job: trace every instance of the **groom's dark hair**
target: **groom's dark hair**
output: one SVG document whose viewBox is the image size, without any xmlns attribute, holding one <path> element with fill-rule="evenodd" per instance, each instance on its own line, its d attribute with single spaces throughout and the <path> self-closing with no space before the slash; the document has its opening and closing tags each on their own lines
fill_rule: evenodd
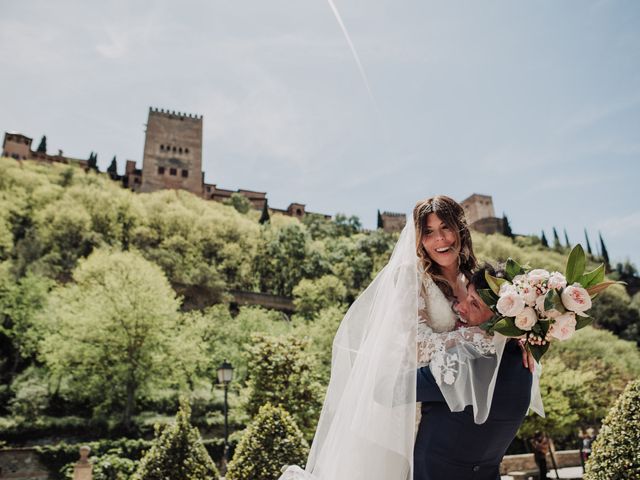
<svg viewBox="0 0 640 480">
<path fill-rule="evenodd" d="M 481 267 L 474 271 L 470 279 L 469 284 L 474 286 L 476 290 L 486 289 L 490 288 L 486 280 L 485 273 L 489 273 L 489 275 L 499 278 L 505 278 L 505 270 L 499 265 L 496 267 L 488 263 L 484 263 Z"/>
</svg>

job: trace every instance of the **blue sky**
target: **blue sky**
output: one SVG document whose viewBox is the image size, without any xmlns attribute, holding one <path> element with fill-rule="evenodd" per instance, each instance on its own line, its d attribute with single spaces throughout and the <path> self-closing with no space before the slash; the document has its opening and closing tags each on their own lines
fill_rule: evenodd
<svg viewBox="0 0 640 480">
<path fill-rule="evenodd" d="M 70 156 L 84 157 L 97 150 L 102 169 L 116 154 L 122 170 L 125 159 L 142 160 L 147 109 L 152 106 L 204 115 L 204 166 L 207 180 L 224 188 L 245 188 L 268 192 L 271 206 L 285 207 L 292 201 L 303 202 L 313 212 L 358 214 L 366 227 L 375 227 L 376 209 L 409 212 L 416 200 L 442 192 L 460 200 L 474 192 L 492 195 L 498 216 L 505 212 L 518 234 L 567 229 L 571 242 L 582 241 L 585 227 L 594 241 L 601 230 L 613 260 L 629 258 L 640 267 L 640 203 L 637 199 L 640 171 L 640 5 L 638 1 L 447 1 L 335 0 L 364 66 L 373 97 L 369 95 L 343 35 L 325 0 L 165 1 L 45 2 L 4 2 L 0 9 L 0 63 L 3 67 L 3 87 L 0 96 L 0 130 L 17 130 L 36 139 L 46 133 L 50 152 L 60 148 Z"/>
</svg>

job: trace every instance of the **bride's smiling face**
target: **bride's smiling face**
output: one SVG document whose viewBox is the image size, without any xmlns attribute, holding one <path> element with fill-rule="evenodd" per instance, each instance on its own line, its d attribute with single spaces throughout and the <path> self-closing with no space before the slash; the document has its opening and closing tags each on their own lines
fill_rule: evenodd
<svg viewBox="0 0 640 480">
<path fill-rule="evenodd" d="M 432 213 L 427 216 L 426 223 L 422 239 L 422 244 L 431 260 L 439 265 L 441 268 L 446 269 L 457 265 L 459 253 L 458 244 L 459 244 L 457 236 L 453 229 L 443 222 L 437 214 Z"/>
</svg>

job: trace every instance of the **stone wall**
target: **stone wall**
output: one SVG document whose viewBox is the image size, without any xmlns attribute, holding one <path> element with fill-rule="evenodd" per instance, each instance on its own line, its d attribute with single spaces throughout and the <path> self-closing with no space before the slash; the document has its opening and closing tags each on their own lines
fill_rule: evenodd
<svg viewBox="0 0 640 480">
<path fill-rule="evenodd" d="M 48 480 L 48 473 L 44 466 L 39 461 L 35 449 L 31 448 L 15 448 L 11 449 L 0 449 L 0 479 L 23 480 Z"/>
</svg>

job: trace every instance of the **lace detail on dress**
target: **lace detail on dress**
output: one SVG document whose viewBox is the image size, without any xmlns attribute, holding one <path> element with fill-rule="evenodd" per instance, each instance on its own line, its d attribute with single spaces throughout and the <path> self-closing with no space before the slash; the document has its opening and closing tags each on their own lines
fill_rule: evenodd
<svg viewBox="0 0 640 480">
<path fill-rule="evenodd" d="M 443 382 L 449 385 L 455 383 L 459 370 L 459 366 L 470 358 L 495 354 L 495 348 L 492 337 L 478 327 L 471 327 L 454 330 L 456 317 L 452 309 L 451 304 L 430 277 L 419 271 L 420 279 L 420 289 L 418 299 L 418 321 L 416 337 L 417 347 L 417 361 L 418 367 L 429 365 L 436 381 L 440 386 Z"/>
<path fill-rule="evenodd" d="M 481 329 L 477 327 L 465 327 L 451 332 L 435 333 L 425 324 L 421 323 L 418 326 L 417 342 L 418 352 L 418 366 L 430 365 L 431 371 L 438 385 L 444 383 L 451 385 L 456 381 L 460 364 L 467 362 L 471 358 L 476 358 L 495 354 L 496 352 L 492 337 L 488 335 Z"/>
</svg>

